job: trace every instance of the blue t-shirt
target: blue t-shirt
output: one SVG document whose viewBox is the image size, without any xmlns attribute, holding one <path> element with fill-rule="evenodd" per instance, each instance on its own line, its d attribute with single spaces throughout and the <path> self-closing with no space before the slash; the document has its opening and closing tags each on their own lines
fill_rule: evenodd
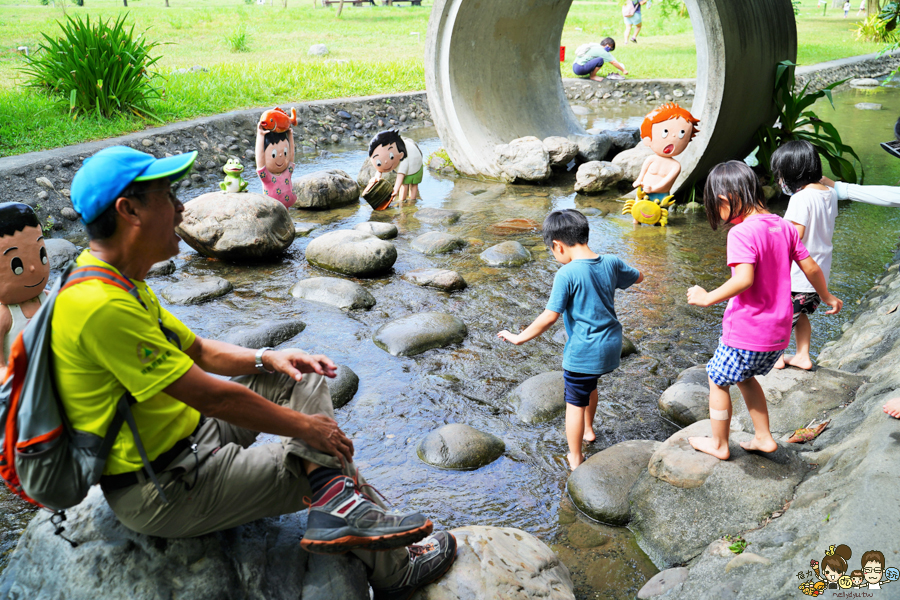
<svg viewBox="0 0 900 600">
<path fill-rule="evenodd" d="M 622 343 L 622 327 L 616 316 L 614 301 L 615 289 L 627 289 L 639 278 L 639 272 L 614 255 L 601 255 L 594 259 L 579 259 L 562 266 L 557 273 L 546 309 L 563 315 L 568 339 L 564 351 L 563 369 L 573 372 L 599 375 L 613 370 L 619 366 Z"/>
</svg>

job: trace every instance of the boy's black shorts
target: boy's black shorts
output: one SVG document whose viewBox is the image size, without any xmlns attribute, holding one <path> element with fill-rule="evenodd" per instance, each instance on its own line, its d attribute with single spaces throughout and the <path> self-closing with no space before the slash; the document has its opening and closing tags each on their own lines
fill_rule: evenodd
<svg viewBox="0 0 900 600">
<path fill-rule="evenodd" d="M 589 406 L 590 396 L 598 387 L 599 374 L 584 374 L 564 370 L 564 395 L 566 403 L 583 408 Z"/>
<path fill-rule="evenodd" d="M 816 292 L 792 292 L 793 312 L 793 321 L 792 326 L 796 326 L 801 314 L 809 315 L 814 313 L 821 303 L 821 298 Z"/>
</svg>

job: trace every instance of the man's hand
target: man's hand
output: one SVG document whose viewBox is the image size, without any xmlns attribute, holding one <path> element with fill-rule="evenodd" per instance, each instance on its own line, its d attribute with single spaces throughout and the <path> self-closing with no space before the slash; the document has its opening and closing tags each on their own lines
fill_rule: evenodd
<svg viewBox="0 0 900 600">
<path fill-rule="evenodd" d="M 306 443 L 315 449 L 336 457 L 340 459 L 342 463 L 352 461 L 354 450 L 353 442 L 342 431 L 335 420 L 325 415 L 318 414 L 309 416 L 309 432 L 304 434 L 302 438 Z"/>
<path fill-rule="evenodd" d="M 709 306 L 708 297 L 708 292 L 703 288 L 699 286 L 692 286 L 687 292 L 687 300 L 689 305 L 705 307 Z"/>
<path fill-rule="evenodd" d="M 503 330 L 497 334 L 499 338 L 503 339 L 511 343 L 519 346 L 522 342 L 519 334 L 513 334 L 507 330 Z"/>
<path fill-rule="evenodd" d="M 315 373 L 331 378 L 336 377 L 336 364 L 324 355 L 311 355 L 297 349 L 288 349 L 281 351 L 266 351 L 262 357 L 264 365 L 268 370 L 284 373 L 297 381 L 301 381 L 304 373 Z"/>
<path fill-rule="evenodd" d="M 828 295 L 830 296 L 822 298 L 823 303 L 831 307 L 830 309 L 824 313 L 830 315 L 834 314 L 838 314 L 842 309 L 843 305 L 843 301 L 831 294 Z"/>
</svg>

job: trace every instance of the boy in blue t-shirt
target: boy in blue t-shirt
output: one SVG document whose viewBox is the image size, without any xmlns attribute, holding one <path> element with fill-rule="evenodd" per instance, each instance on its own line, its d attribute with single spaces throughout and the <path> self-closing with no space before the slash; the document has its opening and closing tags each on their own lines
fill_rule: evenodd
<svg viewBox="0 0 900 600">
<path fill-rule="evenodd" d="M 566 434 L 569 447 L 568 462 L 573 470 L 583 462 L 582 441 L 594 442 L 593 422 L 596 411 L 598 377 L 619 367 L 622 344 L 622 327 L 616 317 L 614 299 L 615 289 L 625 289 L 643 280 L 643 275 L 614 255 L 599 256 L 588 248 L 589 226 L 586 218 L 574 209 L 552 212 L 543 223 L 543 239 L 562 266 L 557 273 L 546 309 L 529 327 L 517 335 L 505 330 L 498 333 L 498 337 L 517 345 L 524 343 L 544 333 L 554 324 L 562 312 L 568 339 L 564 351 L 563 367 L 564 371 L 566 409 Z"/>
</svg>

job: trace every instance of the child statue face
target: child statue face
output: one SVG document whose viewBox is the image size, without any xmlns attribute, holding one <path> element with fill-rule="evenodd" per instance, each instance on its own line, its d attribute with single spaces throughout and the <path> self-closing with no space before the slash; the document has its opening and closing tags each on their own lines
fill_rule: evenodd
<svg viewBox="0 0 900 600">
<path fill-rule="evenodd" d="M 0 237 L 0 289 L 0 304 L 19 304 L 37 297 L 42 292 L 48 281 L 50 269 L 41 228 L 31 225 L 11 235 Z"/>
<path fill-rule="evenodd" d="M 687 147 L 693 135 L 693 125 L 681 116 L 672 119 L 653 124 L 651 128 L 652 137 L 643 139 L 644 144 L 651 148 L 658 155 L 664 157 L 673 157 L 682 153 Z"/>
<path fill-rule="evenodd" d="M 395 170 L 404 157 L 404 154 L 397 149 L 396 142 L 386 146 L 378 146 L 372 153 L 370 159 L 372 164 L 376 170 L 381 173 L 386 173 Z"/>
<path fill-rule="evenodd" d="M 264 152 L 265 164 L 268 171 L 273 174 L 280 174 L 288 168 L 290 147 L 288 139 L 275 144 L 271 144 L 266 147 Z"/>
</svg>

